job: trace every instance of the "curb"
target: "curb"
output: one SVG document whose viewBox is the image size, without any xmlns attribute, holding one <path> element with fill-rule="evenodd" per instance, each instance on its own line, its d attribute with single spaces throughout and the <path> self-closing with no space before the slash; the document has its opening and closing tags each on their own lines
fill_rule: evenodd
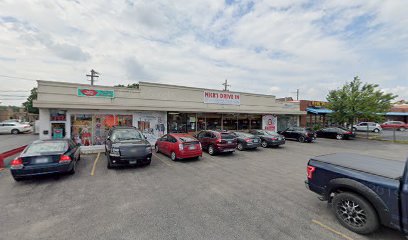
<svg viewBox="0 0 408 240">
<path fill-rule="evenodd" d="M 0 170 L 5 168 L 4 159 L 14 155 L 18 153 L 23 151 L 27 146 L 28 145 L 25 145 L 20 147 L 1 153 L 0 154 Z"/>
</svg>

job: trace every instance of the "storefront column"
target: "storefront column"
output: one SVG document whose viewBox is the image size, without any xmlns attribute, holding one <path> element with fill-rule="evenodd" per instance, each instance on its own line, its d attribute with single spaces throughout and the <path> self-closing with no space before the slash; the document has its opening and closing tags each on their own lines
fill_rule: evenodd
<svg viewBox="0 0 408 240">
<path fill-rule="evenodd" d="M 224 120 L 224 115 L 222 112 L 221 117 L 221 130 L 223 131 L 224 130 L 223 126 Z"/>
<path fill-rule="evenodd" d="M 309 122 L 310 126 L 307 126 L 307 123 L 306 126 L 307 127 L 311 127 L 313 119 L 312 121 L 312 114 L 309 114 Z"/>
<path fill-rule="evenodd" d="M 40 129 L 39 134 L 39 138 L 43 140 L 46 139 L 50 139 L 51 137 L 51 130 L 50 117 L 50 113 L 49 109 L 45 109 L 41 108 L 39 110 L 39 127 Z"/>
<path fill-rule="evenodd" d="M 237 114 L 236 121 L 236 129 L 238 132 L 239 126 L 239 114 Z"/>
<path fill-rule="evenodd" d="M 65 129 L 65 138 L 70 139 L 71 139 L 71 115 L 69 111 L 67 111 L 66 114 Z"/>
</svg>

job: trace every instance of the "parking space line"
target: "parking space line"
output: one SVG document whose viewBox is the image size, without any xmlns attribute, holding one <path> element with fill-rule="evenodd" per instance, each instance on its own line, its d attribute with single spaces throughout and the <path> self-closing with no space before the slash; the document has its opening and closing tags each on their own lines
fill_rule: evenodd
<svg viewBox="0 0 408 240">
<path fill-rule="evenodd" d="M 94 176 L 94 174 L 97 162 L 98 162 L 100 155 L 100 154 L 99 152 L 94 162 L 91 173 L 91 176 Z"/>
<path fill-rule="evenodd" d="M 354 240 L 354 239 L 342 233 L 337 231 L 330 227 L 324 224 L 319 221 L 312 219 L 312 222 L 324 228 L 329 231 L 342 237 L 345 239 L 350 240 Z"/>
<path fill-rule="evenodd" d="M 173 165 L 164 160 L 158 156 L 154 153 L 153 152 L 153 156 L 154 156 L 160 160 L 160 161 L 169 166 L 173 166 Z"/>
</svg>

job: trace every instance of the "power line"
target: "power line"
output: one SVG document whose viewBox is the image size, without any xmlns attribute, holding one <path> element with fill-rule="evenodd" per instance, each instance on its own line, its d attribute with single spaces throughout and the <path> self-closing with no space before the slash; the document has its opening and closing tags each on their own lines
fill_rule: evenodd
<svg viewBox="0 0 408 240">
<path fill-rule="evenodd" d="M 16 79 L 31 81 L 37 81 L 37 79 L 34 79 L 22 77 L 14 76 L 4 75 L 0 75 L 0 77 L 2 77 Z"/>
</svg>

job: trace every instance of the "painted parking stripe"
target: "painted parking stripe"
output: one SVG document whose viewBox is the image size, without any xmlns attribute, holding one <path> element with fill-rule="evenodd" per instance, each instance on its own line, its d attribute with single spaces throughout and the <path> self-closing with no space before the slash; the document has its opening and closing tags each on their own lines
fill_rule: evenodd
<svg viewBox="0 0 408 240">
<path fill-rule="evenodd" d="M 100 157 L 100 153 L 99 152 L 94 162 L 91 173 L 91 176 L 94 176 L 94 172 L 95 172 L 96 165 Z"/>
<path fill-rule="evenodd" d="M 324 224 L 319 221 L 313 219 L 312 222 L 331 232 L 348 240 L 354 240 L 354 239 L 338 231 L 337 231 L 330 227 Z"/>
<path fill-rule="evenodd" d="M 153 153 L 153 157 L 154 156 L 158 159 L 165 164 L 169 166 L 173 166 L 173 165 L 164 160 L 157 155 L 158 154 Z"/>
</svg>

